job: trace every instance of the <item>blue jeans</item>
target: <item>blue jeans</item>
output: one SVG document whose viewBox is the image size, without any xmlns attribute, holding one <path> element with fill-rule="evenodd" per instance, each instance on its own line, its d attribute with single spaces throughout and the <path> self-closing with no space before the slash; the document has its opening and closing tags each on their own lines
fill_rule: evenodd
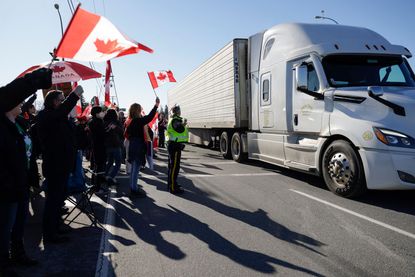
<svg viewBox="0 0 415 277">
<path fill-rule="evenodd" d="M 120 147 L 116 147 L 112 148 L 107 148 L 106 150 L 107 158 L 106 171 L 106 175 L 112 178 L 115 178 L 119 172 L 121 164 L 121 160 L 122 156 L 121 149 Z M 114 164 L 115 161 L 115 166 Z"/>
<path fill-rule="evenodd" d="M 3 268 L 8 261 L 10 245 L 10 241 L 12 229 L 15 221 L 18 206 L 18 202 L 0 202 L 0 217 L 1 221 L 0 228 L 0 268 Z"/>
<path fill-rule="evenodd" d="M 138 185 L 137 187 L 139 173 L 141 166 L 141 161 L 137 160 L 133 160 L 131 164 L 130 183 L 130 187 L 132 191 L 137 191 L 138 189 Z"/>
<path fill-rule="evenodd" d="M 85 176 L 82 164 L 83 156 L 82 150 L 77 150 L 76 157 L 76 161 L 74 171 L 70 174 L 68 182 L 67 191 L 70 195 L 70 193 L 82 191 L 86 189 L 85 184 Z"/>
</svg>

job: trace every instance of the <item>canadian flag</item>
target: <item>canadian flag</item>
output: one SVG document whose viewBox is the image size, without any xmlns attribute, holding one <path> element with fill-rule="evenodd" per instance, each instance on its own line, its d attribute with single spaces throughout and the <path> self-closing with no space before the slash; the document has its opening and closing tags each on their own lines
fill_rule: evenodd
<svg viewBox="0 0 415 277">
<path fill-rule="evenodd" d="M 92 108 L 91 104 L 89 104 L 82 113 L 81 117 L 82 116 L 84 116 L 88 118 L 90 116 Z"/>
<path fill-rule="evenodd" d="M 126 55 L 137 53 L 141 50 L 152 53 L 152 49 L 129 38 L 121 33 L 110 21 L 103 17 L 89 12 L 80 8 L 79 4 L 62 38 L 56 51 L 56 57 L 67 58 L 86 61 L 94 61 L 99 62 Z"/>
<path fill-rule="evenodd" d="M 148 75 L 153 88 L 154 89 L 165 83 L 170 82 L 176 82 L 175 77 L 174 79 L 173 73 L 169 70 L 165 71 L 158 71 L 148 72 Z"/>
<path fill-rule="evenodd" d="M 110 77 L 112 69 L 111 68 L 111 63 L 108 59 L 107 64 L 106 70 L 105 83 L 105 101 L 104 103 L 106 107 L 109 107 L 111 105 L 110 96 Z"/>
</svg>

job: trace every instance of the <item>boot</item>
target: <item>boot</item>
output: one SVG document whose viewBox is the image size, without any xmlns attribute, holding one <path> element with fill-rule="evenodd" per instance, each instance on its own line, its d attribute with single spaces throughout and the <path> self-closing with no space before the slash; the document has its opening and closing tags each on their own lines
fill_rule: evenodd
<svg viewBox="0 0 415 277">
<path fill-rule="evenodd" d="M 28 257 L 25 252 L 24 247 L 23 241 L 13 242 L 13 240 L 11 244 L 10 255 L 10 260 L 12 264 L 26 266 L 33 266 L 38 264 L 38 261 L 35 260 Z"/>
<path fill-rule="evenodd" d="M 4 268 L 0 267 L 0 277 L 17 277 L 21 276 L 17 274 L 12 268 L 6 267 Z"/>
<path fill-rule="evenodd" d="M 184 189 L 179 185 L 176 185 L 174 189 L 174 191 L 170 185 L 169 188 L 169 192 L 172 194 L 180 194 L 184 193 Z"/>
</svg>

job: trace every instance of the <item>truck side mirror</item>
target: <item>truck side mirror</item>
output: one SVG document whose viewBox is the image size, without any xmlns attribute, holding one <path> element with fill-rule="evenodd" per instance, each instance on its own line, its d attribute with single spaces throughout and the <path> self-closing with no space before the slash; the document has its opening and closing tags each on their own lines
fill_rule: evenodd
<svg viewBox="0 0 415 277">
<path fill-rule="evenodd" d="M 379 97 L 383 95 L 384 91 L 383 93 L 383 88 L 379 86 L 369 86 L 368 89 L 369 97 L 371 92 L 374 95 Z"/>
<path fill-rule="evenodd" d="M 296 78 L 297 90 L 301 91 L 304 90 L 308 90 L 308 72 L 307 65 L 301 64 L 303 65 L 300 65 L 295 68 L 296 72 Z"/>
</svg>

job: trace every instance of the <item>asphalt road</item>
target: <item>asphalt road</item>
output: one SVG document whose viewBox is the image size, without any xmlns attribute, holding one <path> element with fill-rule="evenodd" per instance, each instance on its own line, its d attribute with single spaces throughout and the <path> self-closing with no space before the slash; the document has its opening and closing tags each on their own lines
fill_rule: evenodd
<svg viewBox="0 0 415 277">
<path fill-rule="evenodd" d="M 106 229 L 102 234 L 96 269 L 96 276 L 188 276 L 253 276 L 277 274 L 284 276 L 415 276 L 415 191 L 371 192 L 359 200 L 348 200 L 336 196 L 326 189 L 321 179 L 258 162 L 239 164 L 222 158 L 217 151 L 188 145 L 182 155 L 182 166 L 179 182 L 187 191 L 182 195 L 176 196 L 166 192 L 166 155 L 164 151 L 158 155 L 154 172 L 146 170 L 141 174 L 139 182 L 147 193 L 147 198 L 132 199 L 128 197 L 128 176 L 120 176 L 120 184 L 111 194 L 106 204 L 104 221 Z"/>
</svg>

